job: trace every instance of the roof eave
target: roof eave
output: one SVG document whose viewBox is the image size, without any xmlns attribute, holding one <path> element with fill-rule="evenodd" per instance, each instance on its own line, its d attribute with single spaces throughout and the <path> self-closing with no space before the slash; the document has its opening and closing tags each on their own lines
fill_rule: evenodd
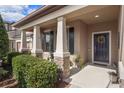
<svg viewBox="0 0 124 93">
<path fill-rule="evenodd" d="M 27 20 L 31 17 L 35 15 L 35 14 L 45 10 L 48 8 L 52 7 L 54 5 L 46 5 L 42 7 L 43 8 L 38 9 L 30 14 L 26 16 L 15 23 L 11 25 L 14 27 L 18 27 L 18 25 L 22 22 Z"/>
</svg>

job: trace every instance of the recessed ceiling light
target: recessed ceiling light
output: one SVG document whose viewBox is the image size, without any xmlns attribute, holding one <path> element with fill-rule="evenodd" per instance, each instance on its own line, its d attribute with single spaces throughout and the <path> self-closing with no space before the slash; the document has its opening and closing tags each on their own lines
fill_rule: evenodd
<svg viewBox="0 0 124 93">
<path fill-rule="evenodd" d="M 95 18 L 98 18 L 99 16 L 100 15 L 95 15 Z"/>
</svg>

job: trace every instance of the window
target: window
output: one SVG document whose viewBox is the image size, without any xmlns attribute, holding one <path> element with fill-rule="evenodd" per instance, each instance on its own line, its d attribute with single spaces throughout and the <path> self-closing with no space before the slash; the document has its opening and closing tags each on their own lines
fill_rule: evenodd
<svg viewBox="0 0 124 93">
<path fill-rule="evenodd" d="M 71 27 L 67 29 L 67 39 L 68 47 L 70 54 L 74 54 L 74 27 Z"/>
<path fill-rule="evenodd" d="M 31 49 L 30 45 L 30 41 L 28 41 L 27 44 L 27 48 L 30 49 Z"/>
<path fill-rule="evenodd" d="M 17 42 L 17 51 L 19 51 L 21 44 L 21 42 Z"/>
<path fill-rule="evenodd" d="M 43 51 L 48 52 L 54 52 L 54 31 L 49 31 L 51 32 L 43 32 L 43 35 L 42 38 L 43 36 L 42 41 Z"/>
</svg>

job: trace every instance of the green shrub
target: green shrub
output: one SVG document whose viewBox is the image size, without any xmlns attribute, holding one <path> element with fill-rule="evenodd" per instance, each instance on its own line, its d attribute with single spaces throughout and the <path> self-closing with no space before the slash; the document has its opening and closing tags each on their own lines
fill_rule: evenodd
<svg viewBox="0 0 124 93">
<path fill-rule="evenodd" d="M 39 58 L 28 55 L 20 55 L 15 57 L 14 57 L 12 65 L 13 65 L 13 74 L 15 78 L 19 81 L 19 86 L 22 87 L 31 87 L 36 88 L 43 87 L 45 88 L 50 87 L 54 87 L 55 82 L 56 84 L 57 78 L 57 65 L 53 62 L 49 62 L 48 60 L 44 60 Z"/>
<path fill-rule="evenodd" d="M 7 64 L 7 56 L 6 56 L 4 57 L 3 58 L 3 63 Z"/>
<path fill-rule="evenodd" d="M 83 68 L 85 63 L 84 62 L 80 55 L 77 55 L 75 61 L 75 62 L 78 67 L 78 68 L 82 69 Z"/>
<path fill-rule="evenodd" d="M 8 52 L 7 59 L 8 64 L 12 64 L 12 58 L 18 55 L 21 55 L 23 53 L 15 52 L 10 52 L 9 54 Z"/>
<path fill-rule="evenodd" d="M 15 52 L 11 52 L 7 54 L 7 57 L 4 57 L 4 61 L 3 59 L 4 63 L 3 61 L 3 66 L 7 71 L 8 69 L 9 73 L 12 73 L 12 58 L 18 55 L 21 55 L 23 53 Z"/>
<path fill-rule="evenodd" d="M 9 50 L 9 41 L 7 31 L 6 31 L 4 23 L 0 14 L 0 59 L 3 59 L 4 56 L 6 56 Z"/>
<path fill-rule="evenodd" d="M 8 78 L 9 74 L 8 76 L 8 71 L 7 71 L 2 68 L 0 68 L 0 81 L 4 80 L 4 79 Z"/>
</svg>

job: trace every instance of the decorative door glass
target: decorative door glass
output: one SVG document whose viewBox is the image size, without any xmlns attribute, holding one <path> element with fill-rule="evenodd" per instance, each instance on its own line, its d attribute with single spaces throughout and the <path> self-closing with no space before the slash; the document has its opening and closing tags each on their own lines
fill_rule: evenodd
<svg viewBox="0 0 124 93">
<path fill-rule="evenodd" d="M 109 61 L 109 33 L 102 33 L 100 34 L 94 34 L 94 61 L 96 61 L 108 63 Z"/>
</svg>

